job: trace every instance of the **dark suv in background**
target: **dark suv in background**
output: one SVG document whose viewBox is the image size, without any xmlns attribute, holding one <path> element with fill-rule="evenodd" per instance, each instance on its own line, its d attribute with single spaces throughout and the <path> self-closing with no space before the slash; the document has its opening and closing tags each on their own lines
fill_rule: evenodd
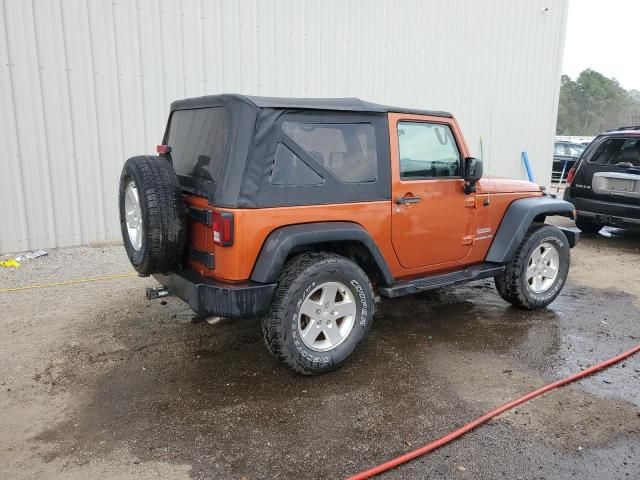
<svg viewBox="0 0 640 480">
<path fill-rule="evenodd" d="M 610 226 L 640 230 L 640 126 L 621 128 L 603 133 L 594 139 L 568 173 L 564 199 L 574 204 L 577 212 L 576 224 L 582 231 L 596 233 L 604 226 Z"/>
</svg>

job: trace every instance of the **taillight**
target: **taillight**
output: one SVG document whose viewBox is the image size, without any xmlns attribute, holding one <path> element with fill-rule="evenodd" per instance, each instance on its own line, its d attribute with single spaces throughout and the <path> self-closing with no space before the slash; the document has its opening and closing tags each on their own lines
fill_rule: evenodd
<svg viewBox="0 0 640 480">
<path fill-rule="evenodd" d="M 213 239 L 215 244 L 221 246 L 231 246 L 233 243 L 233 214 L 229 212 L 220 212 L 214 211 L 212 215 L 212 219 Z"/>
<path fill-rule="evenodd" d="M 157 153 L 162 154 L 167 154 L 171 152 L 171 147 L 168 145 L 157 145 L 156 148 Z"/>
<path fill-rule="evenodd" d="M 566 180 L 566 184 L 567 186 L 571 186 L 571 184 L 574 178 L 576 171 L 576 165 L 573 165 L 568 172 Z"/>
</svg>

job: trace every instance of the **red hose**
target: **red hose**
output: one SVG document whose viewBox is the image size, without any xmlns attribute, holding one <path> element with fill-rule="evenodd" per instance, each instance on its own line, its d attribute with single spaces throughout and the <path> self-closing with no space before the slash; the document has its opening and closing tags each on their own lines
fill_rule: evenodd
<svg viewBox="0 0 640 480">
<path fill-rule="evenodd" d="M 511 401 L 500 406 L 454 431 L 424 446 L 399 456 L 372 468 L 349 477 L 347 480 L 363 480 L 384 472 L 434 450 L 454 440 L 494 417 L 504 412 L 530 400 L 540 395 L 556 388 L 567 384 L 610 366 L 640 351 L 640 344 L 627 351 L 610 359 L 597 364 L 563 379 L 557 381 L 537 389 L 517 399 Z"/>
</svg>

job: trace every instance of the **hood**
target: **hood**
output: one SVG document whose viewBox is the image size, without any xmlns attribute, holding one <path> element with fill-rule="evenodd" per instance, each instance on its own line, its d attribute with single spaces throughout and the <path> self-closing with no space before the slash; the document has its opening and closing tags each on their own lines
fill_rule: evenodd
<svg viewBox="0 0 640 480">
<path fill-rule="evenodd" d="M 512 179 L 502 178 L 487 178 L 486 181 L 493 183 L 493 191 L 496 193 L 509 193 L 532 192 L 542 192 L 540 185 L 529 181 Z"/>
</svg>

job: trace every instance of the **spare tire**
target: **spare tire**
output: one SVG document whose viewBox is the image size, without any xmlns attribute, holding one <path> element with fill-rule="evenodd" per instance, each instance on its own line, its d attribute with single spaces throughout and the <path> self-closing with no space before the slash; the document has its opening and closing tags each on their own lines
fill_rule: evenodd
<svg viewBox="0 0 640 480">
<path fill-rule="evenodd" d="M 122 169 L 119 188 L 119 206 L 121 229 L 125 249 L 134 268 L 142 275 L 168 272 L 177 265 L 184 251 L 186 231 L 185 207 L 182 194 L 175 171 L 169 161 L 157 156 L 136 156 L 127 160 Z"/>
</svg>

